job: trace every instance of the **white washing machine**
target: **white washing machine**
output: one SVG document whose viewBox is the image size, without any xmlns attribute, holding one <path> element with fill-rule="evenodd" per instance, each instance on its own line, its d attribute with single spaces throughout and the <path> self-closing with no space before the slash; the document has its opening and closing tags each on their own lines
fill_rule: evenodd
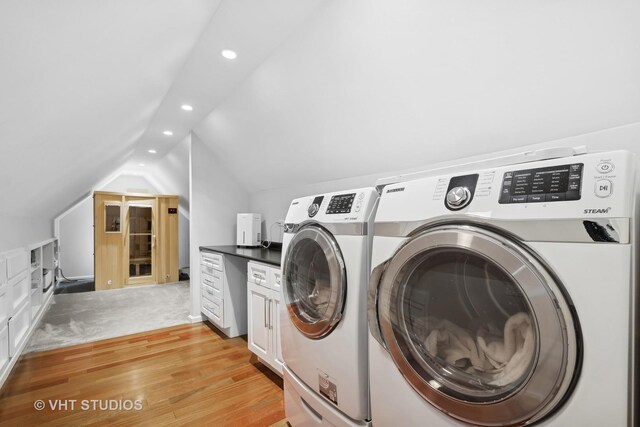
<svg viewBox="0 0 640 427">
<path fill-rule="evenodd" d="M 419 179 L 384 186 L 376 216 L 369 295 L 370 360 L 372 420 L 374 426 L 510 426 L 531 424 L 549 426 L 632 426 L 638 424 L 638 298 L 637 251 L 636 160 L 629 152 L 617 151 L 579 155 Z"/>
<path fill-rule="evenodd" d="M 288 420 L 293 425 L 366 425 L 370 417 L 368 385 L 368 337 L 366 304 L 370 263 L 371 238 L 370 231 L 379 195 L 374 187 L 300 198 L 292 201 L 285 222 L 285 232 L 283 240 L 283 296 L 285 303 L 281 312 L 281 329 L 282 351 L 285 367 L 285 408 Z"/>
</svg>

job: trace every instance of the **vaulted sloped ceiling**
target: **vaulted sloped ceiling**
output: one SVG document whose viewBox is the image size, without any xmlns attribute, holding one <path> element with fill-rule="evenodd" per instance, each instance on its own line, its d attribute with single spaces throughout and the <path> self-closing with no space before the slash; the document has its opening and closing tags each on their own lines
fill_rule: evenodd
<svg viewBox="0 0 640 427">
<path fill-rule="evenodd" d="M 53 218 L 103 179 L 122 167 L 152 166 L 182 140 L 189 130 L 223 99 L 316 8 L 320 0 L 112 0 L 2 0 L 0 6 L 0 215 Z M 225 47 L 239 51 L 236 61 L 225 60 L 219 53 Z M 194 105 L 194 111 L 186 112 L 179 108 L 182 103 Z M 161 134 L 166 128 L 173 131 L 171 138 Z M 158 151 L 153 156 L 146 151 L 151 147 Z"/>
<path fill-rule="evenodd" d="M 463 0 L 325 0 L 322 8 L 305 23 L 304 27 L 275 51 L 247 80 L 196 128 L 196 132 L 230 169 L 243 171 L 237 176 L 250 192 L 355 176 L 393 172 L 578 135 L 640 121 L 640 0 L 551 1 L 493 0 L 485 1 Z M 610 140 L 610 148 L 620 147 L 618 141 Z"/>
<path fill-rule="evenodd" d="M 640 121 L 640 25 L 640 2 L 633 0 L 592 1 L 434 0 L 385 1 L 381 0 L 0 0 L 0 215 L 53 217 L 118 168 L 154 164 L 192 129 L 249 191 L 403 169 L 570 136 Z M 236 49 L 239 58 L 231 62 L 220 57 L 220 49 Z M 182 102 L 195 106 L 191 113 L 180 110 Z M 170 138 L 161 134 L 166 128 L 174 132 Z"/>
<path fill-rule="evenodd" d="M 84 0 L 3 0 L 0 4 L 0 188 L 1 200 L 0 213 L 7 215 L 52 217 L 127 159 L 155 113 L 218 5 L 218 1 L 204 0 L 149 0 L 119 1 Z"/>
</svg>

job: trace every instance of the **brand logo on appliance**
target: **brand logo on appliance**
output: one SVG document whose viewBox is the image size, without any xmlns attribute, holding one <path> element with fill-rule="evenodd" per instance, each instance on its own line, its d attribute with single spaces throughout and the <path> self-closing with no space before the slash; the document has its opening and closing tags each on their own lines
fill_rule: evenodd
<svg viewBox="0 0 640 427">
<path fill-rule="evenodd" d="M 584 209 L 583 213 L 586 214 L 608 214 L 611 209 L 611 207 L 606 207 L 608 208 L 590 209 Z"/>
<path fill-rule="evenodd" d="M 405 187 L 398 187 L 400 188 L 389 189 L 385 192 L 387 193 L 400 192 L 405 190 Z"/>
</svg>

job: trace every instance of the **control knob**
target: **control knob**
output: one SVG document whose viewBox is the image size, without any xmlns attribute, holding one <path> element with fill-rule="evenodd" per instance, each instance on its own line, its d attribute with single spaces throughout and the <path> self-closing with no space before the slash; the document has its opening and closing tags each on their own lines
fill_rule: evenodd
<svg viewBox="0 0 640 427">
<path fill-rule="evenodd" d="M 467 205 L 471 200 L 471 194 L 468 188 L 460 186 L 452 188 L 447 194 L 446 197 L 446 205 L 449 209 L 456 210 L 461 209 Z"/>
<path fill-rule="evenodd" d="M 310 205 L 308 209 L 308 213 L 309 217 L 312 217 L 316 215 L 319 210 L 320 206 L 318 205 L 320 204 L 314 203 Z"/>
</svg>

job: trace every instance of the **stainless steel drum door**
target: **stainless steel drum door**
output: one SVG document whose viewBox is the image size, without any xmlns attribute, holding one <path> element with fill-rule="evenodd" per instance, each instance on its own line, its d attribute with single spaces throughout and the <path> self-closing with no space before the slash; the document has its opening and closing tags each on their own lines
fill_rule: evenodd
<svg viewBox="0 0 640 427">
<path fill-rule="evenodd" d="M 324 337 L 332 331 L 341 319 L 346 293 L 346 276 L 344 260 L 337 244 L 331 234 L 319 226 L 310 225 L 299 230 L 295 235 L 289 245 L 285 257 L 283 270 L 285 302 L 289 316 L 296 328 L 308 338 L 316 339 Z"/>
<path fill-rule="evenodd" d="M 579 327 L 560 285 L 534 256 L 518 244 L 495 232 L 473 226 L 442 226 L 425 231 L 410 240 L 372 276 L 380 278 L 377 290 L 377 317 L 369 322 L 379 322 L 378 338 L 388 351 L 403 376 L 424 399 L 451 417 L 476 425 L 495 426 L 531 423 L 551 413 L 563 400 L 576 378 L 579 364 Z"/>
</svg>

